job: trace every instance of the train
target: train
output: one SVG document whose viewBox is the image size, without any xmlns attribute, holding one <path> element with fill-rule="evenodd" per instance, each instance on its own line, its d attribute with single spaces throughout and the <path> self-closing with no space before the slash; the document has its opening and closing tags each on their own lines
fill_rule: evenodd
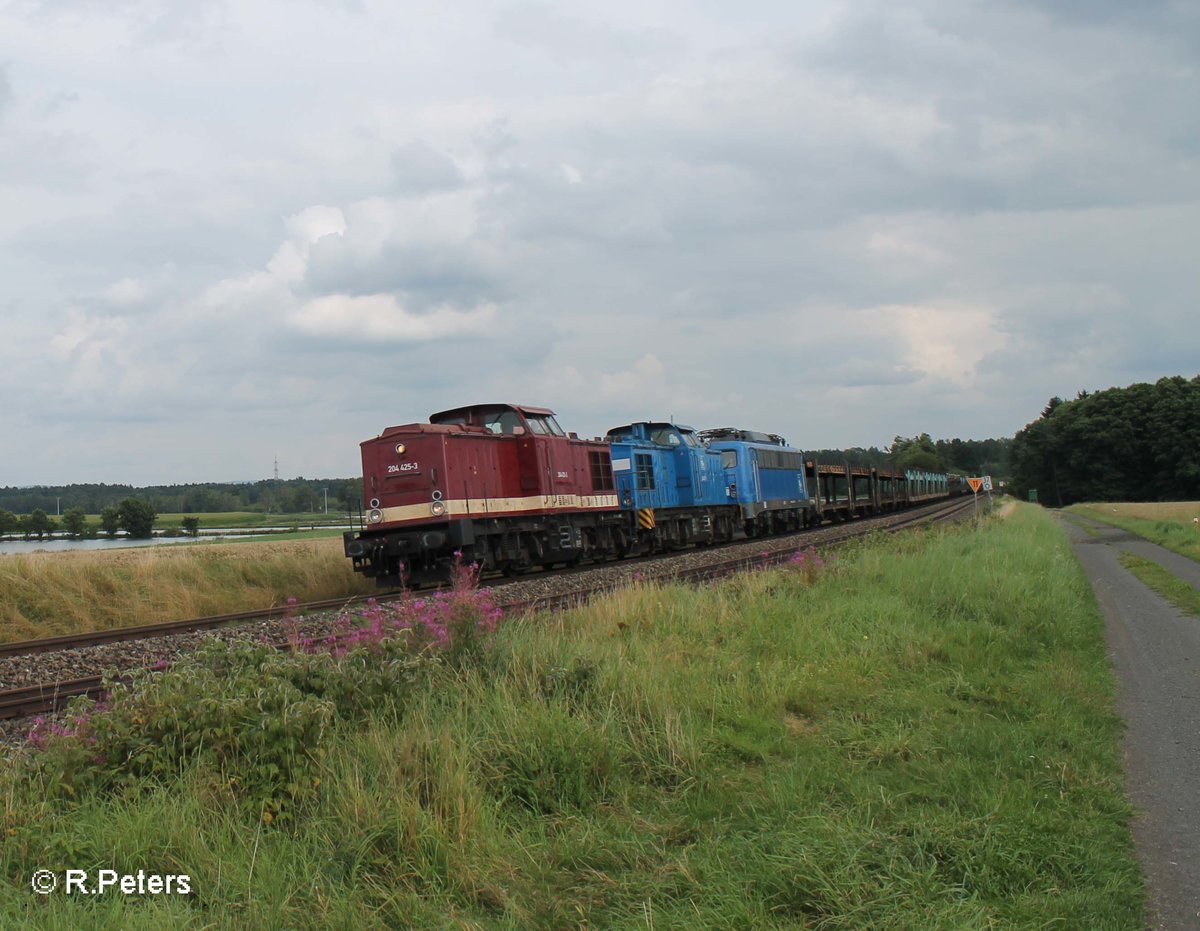
<svg viewBox="0 0 1200 931">
<path fill-rule="evenodd" d="M 482 572 L 506 574 L 727 542 L 843 521 L 947 497 L 955 492 L 954 475 L 917 470 L 893 470 L 814 461 L 779 435 L 729 427 L 700 430 L 669 421 L 638 421 L 610 429 L 604 438 L 583 439 L 562 429 L 552 409 L 518 404 L 484 403 L 433 413 L 427 422 L 390 427 L 362 444 L 363 506 L 355 528 L 344 533 L 344 551 L 356 571 L 388 588 L 445 581 L 456 564 L 477 564 Z"/>
</svg>

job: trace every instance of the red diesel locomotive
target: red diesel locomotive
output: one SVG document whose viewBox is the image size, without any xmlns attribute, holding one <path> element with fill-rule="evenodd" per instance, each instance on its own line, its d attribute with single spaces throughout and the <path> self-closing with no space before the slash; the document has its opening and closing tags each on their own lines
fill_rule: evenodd
<svg viewBox="0 0 1200 931">
<path fill-rule="evenodd" d="M 485 570 L 513 572 L 535 565 L 572 564 L 596 549 L 620 551 L 623 517 L 618 507 L 608 443 L 581 440 L 564 432 L 549 409 L 509 404 L 480 404 L 432 414 L 429 422 L 392 427 L 361 445 L 367 516 L 363 532 L 345 534 L 344 548 L 357 570 L 387 586 L 444 579 L 454 551 L 465 562 L 479 562 Z"/>
</svg>

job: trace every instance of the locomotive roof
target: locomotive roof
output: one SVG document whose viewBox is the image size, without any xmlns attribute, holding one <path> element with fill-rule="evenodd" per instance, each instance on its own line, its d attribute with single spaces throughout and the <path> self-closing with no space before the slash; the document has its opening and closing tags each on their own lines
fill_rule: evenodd
<svg viewBox="0 0 1200 931">
<path fill-rule="evenodd" d="M 699 435 L 707 441 L 741 441 L 782 446 L 788 446 L 787 442 L 781 435 L 732 427 L 721 427 L 702 430 Z"/>
<path fill-rule="evenodd" d="M 464 405 L 431 414 L 429 419 L 431 420 L 464 411 L 476 409 L 491 408 L 509 408 L 523 413 L 544 416 L 554 416 L 555 412 L 551 409 L 539 407 L 502 402 L 487 402 L 478 404 Z"/>
<path fill-rule="evenodd" d="M 610 434 L 618 432 L 627 431 L 636 426 L 643 425 L 650 428 L 655 427 L 671 427 L 684 432 L 696 432 L 693 427 L 669 421 L 636 421 L 630 423 L 609 429 L 606 433 Z"/>
</svg>

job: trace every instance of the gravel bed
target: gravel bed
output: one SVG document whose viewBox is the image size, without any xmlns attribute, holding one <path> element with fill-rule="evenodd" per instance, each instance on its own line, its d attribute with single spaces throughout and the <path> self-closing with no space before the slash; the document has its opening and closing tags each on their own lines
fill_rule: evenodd
<svg viewBox="0 0 1200 931">
<path fill-rule="evenodd" d="M 76 679 L 108 672 L 164 664 L 210 640 L 259 639 L 275 640 L 293 634 L 319 640 L 338 629 L 342 612 L 326 612 L 298 618 L 276 618 L 214 630 L 168 635 L 23 656 L 0 658 L 0 689 Z M 590 565 L 566 572 L 535 573 L 512 580 L 497 580 L 488 583 L 498 606 L 597 587 L 617 587 L 658 573 L 702 567 L 734 559 L 824 545 L 845 535 L 848 529 L 863 531 L 882 528 L 921 512 L 910 511 L 838 525 L 826 525 L 802 532 L 750 540 L 723 546 Z M 23 739 L 30 726 L 28 719 L 0 720 L 0 745 Z"/>
</svg>

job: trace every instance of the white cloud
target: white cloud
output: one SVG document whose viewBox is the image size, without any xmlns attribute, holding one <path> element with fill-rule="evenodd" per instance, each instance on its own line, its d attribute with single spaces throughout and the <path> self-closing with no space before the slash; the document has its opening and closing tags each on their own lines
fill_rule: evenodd
<svg viewBox="0 0 1200 931">
<path fill-rule="evenodd" d="M 449 337 L 468 336 L 485 337 L 497 318 L 497 309 L 491 304 L 465 311 L 444 305 L 424 314 L 416 314 L 402 307 L 393 295 L 375 295 L 356 297 L 333 295 L 312 300 L 299 307 L 291 316 L 292 325 L 312 336 L 355 340 L 377 344 L 428 342 Z"/>
<path fill-rule="evenodd" d="M 977 377 L 976 368 L 988 352 L 1003 348 L 1005 340 L 996 328 L 993 314 L 981 308 L 970 307 L 898 306 L 877 309 L 881 318 L 891 318 L 904 347 L 907 365 L 928 377 L 942 380 L 964 387 L 973 384 Z"/>
<path fill-rule="evenodd" d="M 882 258 L 918 263 L 928 266 L 941 265 L 948 261 L 949 256 L 937 248 L 901 234 L 882 231 L 876 231 L 871 233 L 866 245 L 868 251 Z"/>
<path fill-rule="evenodd" d="M 111 304 L 118 307 L 128 307 L 135 306 L 143 302 L 147 296 L 147 288 L 143 282 L 134 278 L 124 278 L 107 287 L 104 292 L 105 299 Z"/>
</svg>

